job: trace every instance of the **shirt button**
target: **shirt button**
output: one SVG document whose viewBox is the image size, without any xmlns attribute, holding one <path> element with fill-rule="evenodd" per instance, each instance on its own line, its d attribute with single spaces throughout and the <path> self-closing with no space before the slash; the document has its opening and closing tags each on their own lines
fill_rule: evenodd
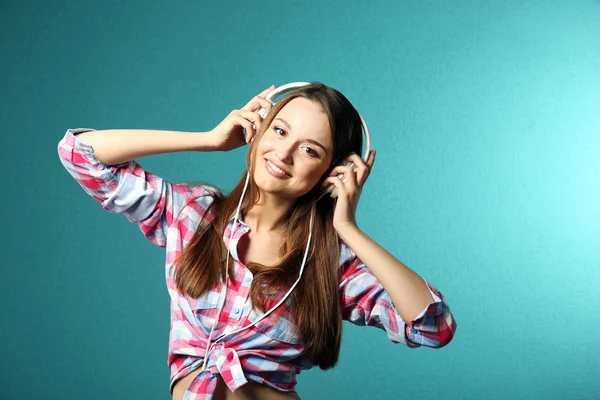
<svg viewBox="0 0 600 400">
<path fill-rule="evenodd" d="M 98 166 L 99 171 L 100 170 L 104 170 L 105 169 L 104 165 L 100 164 Z"/>
<path fill-rule="evenodd" d="M 235 308 L 233 309 L 234 313 L 235 314 L 237 314 L 241 311 L 240 310 L 239 308 Z"/>
</svg>

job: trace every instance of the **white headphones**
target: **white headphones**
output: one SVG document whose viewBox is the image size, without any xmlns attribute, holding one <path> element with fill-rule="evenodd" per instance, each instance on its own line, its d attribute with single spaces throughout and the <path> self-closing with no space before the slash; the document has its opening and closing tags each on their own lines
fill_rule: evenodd
<svg viewBox="0 0 600 400">
<path fill-rule="evenodd" d="M 234 334 L 258 324 L 261 320 L 265 318 L 281 305 L 287 298 L 298 284 L 302 276 L 309 249 L 312 236 L 314 217 L 314 208 L 311 214 L 308 240 L 298 278 L 281 300 L 269 310 L 251 324 L 241 328 L 235 329 L 229 332 L 227 330 L 211 342 L 212 336 L 216 325 L 220 318 L 220 314 L 226 300 L 229 276 L 228 269 L 230 249 L 228 249 L 227 256 L 227 260 L 225 265 L 226 275 L 222 291 L 226 291 L 222 303 L 220 294 L 219 298 L 219 314 L 216 318 L 209 335 L 203 363 L 201 370 L 207 369 L 209 351 L 215 344 L 227 336 Z M 275 89 L 266 96 L 266 100 L 274 104 L 272 100 L 275 96 L 286 93 L 294 89 L 311 84 L 306 82 L 296 82 L 287 84 Z M 230 232 L 229 245 L 231 245 L 233 234 L 235 231 L 242 203 L 249 181 L 250 175 L 250 171 L 248 171 L 244 188 L 240 198 L 235 217 L 233 227 Z M 369 131 L 365 121 L 359 113 L 364 134 L 366 138 L 366 149 L 361 158 L 366 162 L 369 156 L 371 144 Z M 323 193 L 317 200 L 327 193 L 332 197 L 337 197 L 337 189 L 332 183 L 323 189 Z M 344 159 L 339 165 L 354 166 L 354 163 Z M 256 112 L 264 119 L 267 111 L 262 108 Z M 339 174 L 338 177 L 344 180 L 343 174 Z M 243 134 L 246 135 L 245 129 Z"/>
<path fill-rule="evenodd" d="M 293 90 L 311 84 L 308 82 L 295 82 L 286 84 L 275 89 L 268 94 L 265 99 L 273 104 L 276 104 L 273 100 L 276 96 L 284 95 Z M 362 158 L 365 163 L 368 161 L 371 145 L 371 140 L 368 126 L 360 113 L 358 113 L 360 118 L 365 140 L 365 149 Z M 332 198 L 337 196 L 337 189 L 334 184 L 330 184 L 322 189 L 325 194 L 329 194 Z M 353 162 L 344 159 L 335 166 L 339 165 L 356 167 Z M 260 108 L 257 112 L 261 117 L 262 119 L 266 118 L 267 113 L 264 108 Z M 338 178 L 344 180 L 344 175 L 339 173 Z M 244 135 L 246 135 L 246 130 L 244 129 Z M 317 199 L 321 199 L 322 195 Z"/>
</svg>

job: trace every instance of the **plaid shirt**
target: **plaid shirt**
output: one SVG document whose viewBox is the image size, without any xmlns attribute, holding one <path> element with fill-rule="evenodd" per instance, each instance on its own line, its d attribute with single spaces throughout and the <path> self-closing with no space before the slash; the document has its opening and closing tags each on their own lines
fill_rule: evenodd
<svg viewBox="0 0 600 400">
<path fill-rule="evenodd" d="M 135 161 L 114 165 L 106 165 L 97 159 L 91 146 L 77 140 L 75 135 L 93 128 L 68 129 L 57 147 L 62 164 L 88 194 L 110 212 L 123 214 L 129 221 L 137 224 L 145 236 L 154 244 L 166 248 L 165 279 L 171 302 L 171 318 L 168 360 L 170 371 L 170 393 L 177 380 L 199 369 L 203 362 L 211 327 L 218 321 L 213 333 L 213 342 L 225 333 L 250 324 L 263 315 L 262 311 L 253 309 L 249 295 L 253 275 L 237 256 L 237 242 L 250 229 L 240 218 L 233 234 L 230 255 L 234 262 L 234 268 L 221 314 L 217 316 L 220 306 L 219 300 L 224 283 L 220 282 L 209 292 L 196 299 L 180 293 L 175 284 L 173 263 L 186 247 L 218 189 L 205 185 L 172 184 L 145 170 Z M 303 343 L 288 307 L 280 307 L 255 326 L 230 336 L 214 345 L 208 356 L 208 368 L 198 373 L 185 393 L 184 399 L 211 399 L 216 386 L 219 374 L 232 391 L 249 381 L 267 385 L 281 391 L 295 391 L 297 373 L 314 365 L 303 356 Z M 453 336 L 457 326 L 445 298 L 434 286 L 424 279 L 434 300 L 409 325 L 404 322 L 383 287 L 343 240 L 340 244 L 340 289 L 344 320 L 363 326 L 374 326 L 386 332 L 390 341 L 412 348 L 423 346 L 438 348 L 447 345 Z M 234 221 L 232 217 L 222 238 L 228 247 Z M 284 293 L 275 293 L 270 300 L 275 304 Z M 205 217 L 211 221 L 215 216 L 210 213 Z"/>
</svg>

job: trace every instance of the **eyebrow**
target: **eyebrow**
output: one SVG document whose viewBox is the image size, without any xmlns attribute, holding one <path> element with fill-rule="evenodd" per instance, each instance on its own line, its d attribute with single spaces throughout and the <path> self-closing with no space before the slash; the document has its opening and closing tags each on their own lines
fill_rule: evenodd
<svg viewBox="0 0 600 400">
<path fill-rule="evenodd" d="M 306 139 L 306 141 L 311 143 L 317 146 L 321 147 L 326 154 L 328 153 L 327 150 L 323 145 L 316 141 L 312 139 Z M 292 129 L 290 125 L 283 119 L 279 117 L 274 120 L 279 120 L 291 131 Z"/>
</svg>

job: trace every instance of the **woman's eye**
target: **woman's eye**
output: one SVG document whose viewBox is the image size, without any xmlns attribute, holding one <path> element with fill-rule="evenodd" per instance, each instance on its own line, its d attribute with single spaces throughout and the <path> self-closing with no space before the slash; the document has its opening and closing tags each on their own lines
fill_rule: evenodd
<svg viewBox="0 0 600 400">
<path fill-rule="evenodd" d="M 318 158 L 318 153 L 309 147 L 306 147 L 307 151 L 307 154 L 314 158 Z M 276 133 L 278 135 L 283 135 L 285 132 L 286 131 L 281 128 L 277 127 L 273 127 L 273 129 Z"/>
<path fill-rule="evenodd" d="M 312 157 L 316 158 L 318 157 L 318 153 L 309 147 L 305 148 L 308 149 L 307 153 Z"/>
</svg>

